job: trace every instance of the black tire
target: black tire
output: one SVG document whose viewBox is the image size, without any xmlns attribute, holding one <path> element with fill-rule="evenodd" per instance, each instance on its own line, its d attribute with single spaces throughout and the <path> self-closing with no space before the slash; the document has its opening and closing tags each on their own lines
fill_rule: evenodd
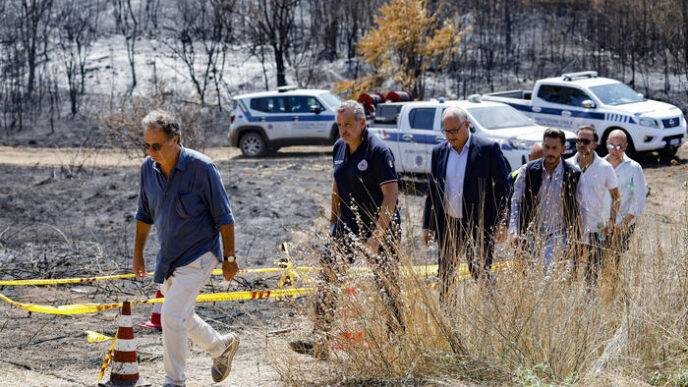
<svg viewBox="0 0 688 387">
<path fill-rule="evenodd" d="M 608 153 L 606 145 L 608 137 L 611 132 L 615 130 L 622 130 L 626 134 L 627 140 L 627 148 L 625 152 L 628 157 L 635 160 L 638 155 L 635 149 L 633 141 L 627 131 L 621 128 L 617 127 L 613 127 L 608 129 L 603 136 L 601 142 L 597 148 L 597 152 L 600 157 L 605 157 Z"/>
<path fill-rule="evenodd" d="M 330 139 L 330 143 L 333 144 L 339 139 L 339 133 L 338 126 L 337 124 L 333 124 L 331 131 Z"/>
<path fill-rule="evenodd" d="M 666 164 L 667 165 L 671 163 L 679 149 L 678 147 L 673 147 L 675 148 L 665 148 L 661 150 L 658 151 L 659 159 L 660 163 L 662 164 Z"/>
<path fill-rule="evenodd" d="M 247 157 L 259 157 L 265 155 L 268 149 L 267 145 L 265 140 L 260 133 L 254 131 L 250 131 L 242 134 L 239 140 L 239 147 L 243 155 Z"/>
</svg>

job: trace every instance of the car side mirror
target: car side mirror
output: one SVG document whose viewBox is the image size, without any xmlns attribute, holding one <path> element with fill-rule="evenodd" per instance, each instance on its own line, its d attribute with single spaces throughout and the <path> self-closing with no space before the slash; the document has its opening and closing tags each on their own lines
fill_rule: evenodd
<svg viewBox="0 0 688 387">
<path fill-rule="evenodd" d="M 587 109 L 592 109 L 596 107 L 595 103 L 591 100 L 587 99 L 587 100 L 582 101 L 582 107 L 583 107 Z"/>
<path fill-rule="evenodd" d="M 314 106 L 310 106 L 310 112 L 317 114 L 320 114 L 322 111 L 321 107 L 316 105 L 312 105 Z"/>
</svg>

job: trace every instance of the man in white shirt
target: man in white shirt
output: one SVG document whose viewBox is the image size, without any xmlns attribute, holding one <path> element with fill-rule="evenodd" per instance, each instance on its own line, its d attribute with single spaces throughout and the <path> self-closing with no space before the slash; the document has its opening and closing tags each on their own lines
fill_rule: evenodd
<svg viewBox="0 0 688 387">
<path fill-rule="evenodd" d="M 611 236 L 619 208 L 619 198 L 618 181 L 613 168 L 609 163 L 597 155 L 594 150 L 598 141 L 596 130 L 590 126 L 582 126 L 578 129 L 576 146 L 578 152 L 572 157 L 568 161 L 577 166 L 582 172 L 579 184 L 583 216 L 583 242 L 586 246 L 588 262 L 586 269 L 586 280 L 590 285 L 596 284 L 601 262 L 603 242 L 607 237 Z M 611 211 L 605 211 L 603 206 L 605 195 L 610 195 L 612 200 Z M 577 259 L 574 257 L 574 274 L 577 266 Z"/>
<path fill-rule="evenodd" d="M 621 130 L 614 130 L 608 135 L 607 144 L 608 154 L 605 158 L 613 167 L 619 183 L 620 205 L 615 222 L 615 229 L 609 245 L 611 249 L 617 252 L 615 259 L 616 268 L 618 269 L 620 255 L 628 249 L 629 240 L 634 231 L 637 218 L 644 212 L 646 199 L 647 187 L 642 168 L 637 162 L 629 158 L 625 153 L 627 146 L 627 135 Z M 612 200 L 610 195 L 605 195 L 605 209 L 610 209 Z"/>
</svg>

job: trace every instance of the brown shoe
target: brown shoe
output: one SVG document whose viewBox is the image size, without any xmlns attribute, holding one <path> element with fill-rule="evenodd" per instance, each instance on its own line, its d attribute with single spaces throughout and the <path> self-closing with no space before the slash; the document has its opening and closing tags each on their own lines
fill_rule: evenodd
<svg viewBox="0 0 688 387">
<path fill-rule="evenodd" d="M 320 341 L 315 342 L 306 340 L 296 340 L 289 343 L 290 348 L 296 353 L 308 355 L 320 360 L 329 360 L 329 350 L 326 342 Z"/>
</svg>

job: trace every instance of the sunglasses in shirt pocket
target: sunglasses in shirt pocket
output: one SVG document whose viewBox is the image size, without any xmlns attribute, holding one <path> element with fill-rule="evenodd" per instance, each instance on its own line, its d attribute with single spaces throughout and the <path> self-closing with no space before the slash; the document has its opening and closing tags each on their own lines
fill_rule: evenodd
<svg viewBox="0 0 688 387">
<path fill-rule="evenodd" d="M 201 198 L 197 195 L 191 192 L 187 193 L 179 193 L 175 205 L 175 209 L 178 216 L 182 219 L 187 219 L 196 216 L 202 212 L 204 208 Z"/>
</svg>

